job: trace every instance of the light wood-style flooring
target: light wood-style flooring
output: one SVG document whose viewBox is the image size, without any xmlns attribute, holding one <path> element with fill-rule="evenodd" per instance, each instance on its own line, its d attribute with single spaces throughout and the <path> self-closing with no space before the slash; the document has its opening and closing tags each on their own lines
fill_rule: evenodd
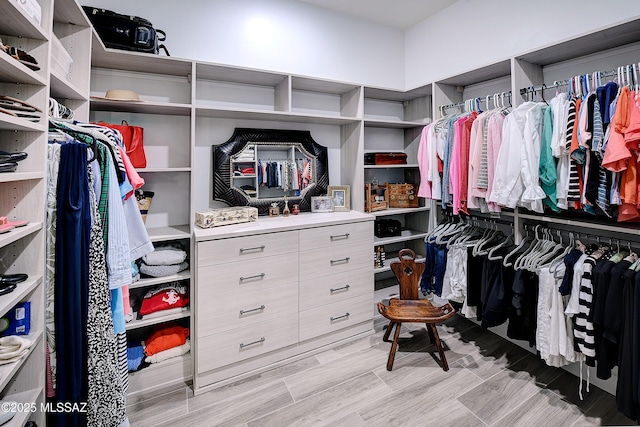
<svg viewBox="0 0 640 427">
<path fill-rule="evenodd" d="M 188 387 L 161 390 L 152 396 L 133 397 L 129 399 L 128 414 L 132 427 L 157 426 L 247 426 L 344 426 L 348 427 L 381 426 L 503 426 L 559 426 L 635 425 L 632 421 L 616 411 L 614 396 L 592 385 L 589 392 L 583 389 L 583 401 L 578 396 L 579 379 L 566 371 L 548 366 L 536 355 L 459 316 L 455 317 L 437 328 L 445 344 L 450 370 L 445 373 L 437 363 L 437 349 L 430 343 L 423 325 L 405 325 L 393 370 L 389 373 L 385 367 L 390 345 L 382 341 L 382 331 L 364 338 L 194 397 Z"/>
</svg>

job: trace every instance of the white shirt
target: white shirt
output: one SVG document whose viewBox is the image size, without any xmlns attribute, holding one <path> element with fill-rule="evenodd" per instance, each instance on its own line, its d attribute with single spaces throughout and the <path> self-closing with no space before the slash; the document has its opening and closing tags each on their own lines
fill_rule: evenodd
<svg viewBox="0 0 640 427">
<path fill-rule="evenodd" d="M 503 138 L 495 168 L 494 178 L 491 195 L 489 201 L 511 208 L 515 208 L 524 190 L 521 174 L 522 166 L 521 168 L 522 151 L 524 143 L 524 129 L 526 122 L 527 112 L 537 104 L 530 102 L 526 102 L 514 110 L 505 119 L 503 126 Z"/>
</svg>

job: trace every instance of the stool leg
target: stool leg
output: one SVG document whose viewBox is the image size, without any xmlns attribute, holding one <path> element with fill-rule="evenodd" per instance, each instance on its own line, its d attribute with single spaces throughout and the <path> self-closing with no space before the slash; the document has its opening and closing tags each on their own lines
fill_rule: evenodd
<svg viewBox="0 0 640 427">
<path fill-rule="evenodd" d="M 393 366 L 394 361 L 398 343 L 400 332 L 401 327 L 401 323 L 396 323 L 394 322 L 396 328 L 392 345 L 389 355 L 387 365 L 386 367 L 388 371 L 391 371 Z"/>
<path fill-rule="evenodd" d="M 435 343 L 438 349 L 442 364 L 442 367 L 444 371 L 448 371 L 449 369 L 448 365 L 442 344 L 441 339 L 440 341 L 439 337 L 435 324 L 429 323 L 431 324 L 427 324 L 429 329 L 431 330 L 435 341 Z"/>
<path fill-rule="evenodd" d="M 426 323 L 428 335 L 430 340 L 430 343 L 434 344 L 436 343 L 436 339 L 433 332 L 432 328 L 431 328 L 429 323 Z"/>
<path fill-rule="evenodd" d="M 396 322 L 390 321 L 386 329 L 385 333 L 383 337 L 383 341 L 385 342 L 389 342 L 389 336 Z"/>
</svg>

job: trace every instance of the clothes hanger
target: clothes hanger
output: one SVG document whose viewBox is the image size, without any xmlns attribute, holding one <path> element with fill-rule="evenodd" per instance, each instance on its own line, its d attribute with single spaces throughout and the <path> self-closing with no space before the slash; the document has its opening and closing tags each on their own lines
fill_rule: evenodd
<svg viewBox="0 0 640 427">
<path fill-rule="evenodd" d="M 535 269 L 539 268 L 544 265 L 548 265 L 547 262 L 555 258 L 559 252 L 562 256 L 566 248 L 562 243 L 562 239 L 561 235 L 560 230 L 557 230 L 557 234 L 559 239 L 558 243 L 553 247 L 549 253 L 545 254 L 540 258 L 538 262 L 535 263 Z"/>
<path fill-rule="evenodd" d="M 52 119 L 49 119 L 49 129 L 58 131 L 62 132 L 83 143 L 87 145 L 90 149 L 92 153 L 92 157 L 86 162 L 89 163 L 98 158 L 98 154 L 96 145 L 98 140 L 92 135 L 88 133 L 69 128 L 69 123 L 60 124 L 63 123 Z"/>
<path fill-rule="evenodd" d="M 564 259 L 565 256 L 572 250 L 575 243 L 575 238 L 573 233 L 569 231 L 569 245 L 566 246 L 565 250 L 548 263 L 550 273 L 554 274 L 557 268 Z"/>
<path fill-rule="evenodd" d="M 542 239 L 541 243 L 537 249 L 537 250 L 531 252 L 526 262 L 523 263 L 522 268 L 532 271 L 536 269 L 534 268 L 544 255 L 548 253 L 549 250 L 555 246 L 555 242 L 552 240 L 552 236 L 547 228 L 543 228 L 543 235 L 544 239 Z"/>
<path fill-rule="evenodd" d="M 503 255 L 494 255 L 497 250 L 509 245 L 513 243 L 513 233 L 511 233 L 501 242 L 500 243 L 489 250 L 487 257 L 490 260 L 499 260 L 503 259 Z"/>
<path fill-rule="evenodd" d="M 536 247 L 539 242 L 539 237 L 538 233 L 541 226 L 539 224 L 534 227 L 534 231 L 532 239 L 529 245 L 526 250 L 521 253 L 513 262 L 513 268 L 518 269 L 524 258 Z M 513 253 L 517 252 L 514 249 Z"/>
<path fill-rule="evenodd" d="M 514 269 L 523 269 L 529 263 L 529 259 L 536 254 L 539 249 L 543 244 L 544 238 L 543 234 L 542 236 L 538 234 L 541 230 L 544 235 L 544 229 L 540 226 L 538 226 L 537 230 L 535 230 L 535 239 L 531 246 L 518 258 L 514 264 Z"/>
<path fill-rule="evenodd" d="M 548 105 L 548 103 L 545 98 L 544 95 L 544 90 L 548 89 L 545 83 L 543 83 L 540 91 L 541 97 L 543 102 L 547 105 Z"/>
<path fill-rule="evenodd" d="M 509 259 L 524 247 L 527 243 L 531 243 L 533 240 L 531 236 L 529 234 L 529 229 L 525 223 L 524 227 L 526 234 L 522 241 L 509 253 L 505 256 L 503 262 L 503 266 L 508 267 L 512 266 L 514 262 L 509 262 Z"/>
</svg>

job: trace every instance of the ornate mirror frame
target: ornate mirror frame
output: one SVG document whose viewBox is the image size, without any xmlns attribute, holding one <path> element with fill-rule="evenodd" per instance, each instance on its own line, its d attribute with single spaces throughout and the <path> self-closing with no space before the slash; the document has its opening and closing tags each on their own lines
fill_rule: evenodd
<svg viewBox="0 0 640 427">
<path fill-rule="evenodd" d="M 300 196 L 288 197 L 290 210 L 293 204 L 298 204 L 301 212 L 307 212 L 311 210 L 311 197 L 326 194 L 329 181 L 327 148 L 314 141 L 309 131 L 236 128 L 230 139 L 222 144 L 212 146 L 213 156 L 213 198 L 218 201 L 222 201 L 232 206 L 252 206 L 258 208 L 258 215 L 268 215 L 269 206 L 276 201 L 282 211 L 285 201 L 284 196 L 271 198 L 258 198 L 252 197 L 240 188 L 232 185 L 232 171 L 231 162 L 232 158 L 240 153 L 250 144 L 269 146 L 288 146 L 295 147 L 314 162 L 313 173 L 315 180 L 305 188 L 300 191 Z"/>
</svg>

